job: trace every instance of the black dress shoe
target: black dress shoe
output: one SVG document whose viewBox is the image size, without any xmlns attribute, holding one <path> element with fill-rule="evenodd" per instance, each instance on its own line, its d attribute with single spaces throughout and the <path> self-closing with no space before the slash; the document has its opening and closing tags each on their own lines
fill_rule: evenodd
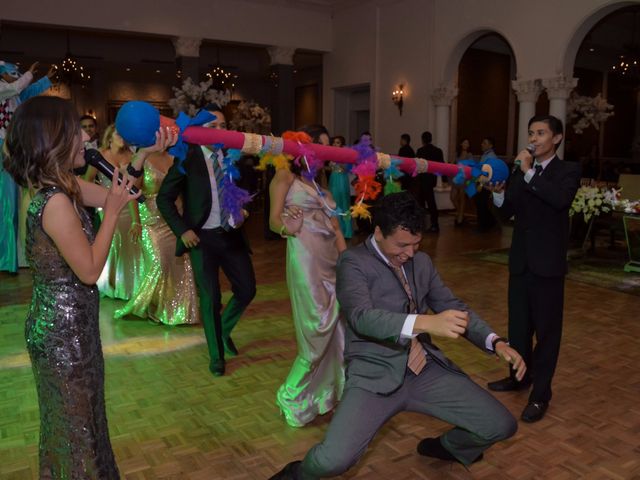
<svg viewBox="0 0 640 480">
<path fill-rule="evenodd" d="M 236 357 L 239 353 L 234 343 L 230 337 L 228 339 L 224 340 L 223 341 L 224 345 L 224 349 L 225 355 L 232 357 Z"/>
<path fill-rule="evenodd" d="M 280 471 L 270 478 L 269 480 L 295 480 L 299 479 L 298 471 L 301 465 L 301 461 L 295 461 L 288 464 Z"/>
<path fill-rule="evenodd" d="M 529 423 L 533 423 L 541 420 L 544 416 L 548 408 L 549 402 L 529 402 L 523 411 L 521 417 L 522 421 Z"/>
<path fill-rule="evenodd" d="M 225 364 L 224 360 L 212 360 L 210 363 L 209 369 L 211 373 L 215 376 L 223 376 L 225 372 Z"/>
<path fill-rule="evenodd" d="M 417 446 L 417 452 L 421 455 L 429 457 L 436 458 L 447 461 L 462 463 L 441 445 L 440 438 L 426 438 L 421 440 Z M 482 454 L 470 463 L 475 463 L 483 459 L 483 454 Z"/>
<path fill-rule="evenodd" d="M 487 384 L 489 389 L 493 391 L 503 392 L 510 391 L 516 391 L 526 389 L 531 385 L 531 380 L 518 381 L 510 377 L 505 378 L 494 382 L 490 382 Z"/>
</svg>

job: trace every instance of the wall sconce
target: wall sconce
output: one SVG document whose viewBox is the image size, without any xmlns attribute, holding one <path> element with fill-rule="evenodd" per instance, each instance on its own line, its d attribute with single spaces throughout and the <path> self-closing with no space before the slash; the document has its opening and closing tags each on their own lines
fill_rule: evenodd
<svg viewBox="0 0 640 480">
<path fill-rule="evenodd" d="M 398 107 L 399 113 L 401 115 L 402 115 L 403 103 L 404 86 L 403 84 L 399 84 L 395 90 L 393 90 L 392 95 L 392 100 L 394 104 Z"/>
</svg>

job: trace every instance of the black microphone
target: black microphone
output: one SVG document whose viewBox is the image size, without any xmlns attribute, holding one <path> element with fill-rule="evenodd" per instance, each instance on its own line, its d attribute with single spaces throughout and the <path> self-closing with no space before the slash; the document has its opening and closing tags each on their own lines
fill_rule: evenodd
<svg viewBox="0 0 640 480">
<path fill-rule="evenodd" d="M 98 150 L 94 149 L 86 149 L 84 155 L 86 163 L 94 167 L 110 179 L 114 178 L 113 177 L 115 167 L 104 158 Z M 129 192 L 132 194 L 136 194 L 140 191 L 136 186 L 132 186 Z M 145 199 L 144 195 L 140 195 L 137 199 L 138 203 L 143 203 Z M 119 180 L 124 181 L 123 175 L 119 171 Z"/>
<path fill-rule="evenodd" d="M 533 144 L 528 144 L 525 148 L 532 156 L 534 155 L 536 148 L 537 147 Z M 512 170 L 512 174 L 518 169 L 520 168 L 521 162 L 518 158 L 514 162 L 514 166 Z"/>
</svg>

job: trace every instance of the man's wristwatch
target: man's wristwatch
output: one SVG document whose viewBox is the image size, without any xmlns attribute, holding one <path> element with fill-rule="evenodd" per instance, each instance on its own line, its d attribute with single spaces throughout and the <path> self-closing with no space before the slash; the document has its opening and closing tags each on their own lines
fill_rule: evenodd
<svg viewBox="0 0 640 480">
<path fill-rule="evenodd" d="M 496 346 L 498 342 L 503 342 L 509 345 L 508 339 L 501 337 L 495 337 L 491 343 L 494 353 L 496 350 Z"/>
<path fill-rule="evenodd" d="M 141 177 L 144 171 L 144 167 L 140 170 L 136 170 L 130 162 L 127 167 L 127 173 L 132 177 L 137 178 Z"/>
</svg>

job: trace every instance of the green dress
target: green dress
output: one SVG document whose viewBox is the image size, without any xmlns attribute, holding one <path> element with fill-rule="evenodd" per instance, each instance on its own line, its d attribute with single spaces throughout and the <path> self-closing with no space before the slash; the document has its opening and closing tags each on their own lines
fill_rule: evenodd
<svg viewBox="0 0 640 480">
<path fill-rule="evenodd" d="M 329 180 L 329 189 L 335 201 L 338 208 L 344 213 L 348 213 L 350 209 L 350 192 L 349 175 L 344 165 L 335 163 L 331 163 L 331 174 Z M 338 217 L 341 230 L 345 239 L 350 239 L 353 235 L 353 231 L 351 215 L 341 215 Z"/>
</svg>

